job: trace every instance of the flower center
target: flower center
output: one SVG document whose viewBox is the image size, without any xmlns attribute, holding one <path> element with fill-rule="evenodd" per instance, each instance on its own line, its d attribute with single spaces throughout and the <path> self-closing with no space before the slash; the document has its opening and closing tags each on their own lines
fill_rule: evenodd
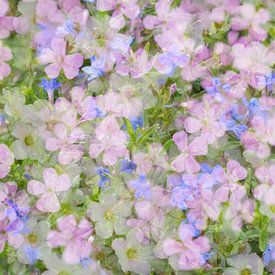
<svg viewBox="0 0 275 275">
<path fill-rule="evenodd" d="M 251 274 L 251 269 L 250 268 L 246 268 L 241 271 L 241 275 L 251 275 L 252 273 Z"/>
<path fill-rule="evenodd" d="M 27 239 L 30 244 L 36 244 L 38 240 L 38 238 L 36 234 L 34 233 L 30 233 L 29 235 L 28 233 Z"/>
<path fill-rule="evenodd" d="M 112 221 L 116 218 L 115 217 L 111 210 L 108 210 L 106 211 L 104 216 L 107 221 Z"/>
<path fill-rule="evenodd" d="M 126 254 L 128 258 L 128 259 L 132 260 L 136 258 L 137 258 L 137 254 L 138 254 L 136 249 L 134 248 L 129 248 L 126 253 Z"/>
<path fill-rule="evenodd" d="M 273 204 L 274 205 L 270 205 L 270 211 L 273 213 L 275 213 L 275 205 Z"/>
<path fill-rule="evenodd" d="M 26 136 L 24 139 L 24 143 L 28 146 L 30 146 L 34 144 L 34 140 L 32 136 L 30 135 Z"/>
</svg>

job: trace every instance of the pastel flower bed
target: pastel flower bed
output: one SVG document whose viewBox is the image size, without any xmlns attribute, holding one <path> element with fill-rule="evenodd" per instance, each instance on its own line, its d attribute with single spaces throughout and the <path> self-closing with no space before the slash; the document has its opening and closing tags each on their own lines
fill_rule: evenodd
<svg viewBox="0 0 275 275">
<path fill-rule="evenodd" d="M 205 0 L 0 0 L 0 274 L 22 275 L 29 274 L 59 275 L 110 274 L 193 274 L 260 275 L 275 274 L 275 41 L 275 3 L 269 0 Z"/>
</svg>

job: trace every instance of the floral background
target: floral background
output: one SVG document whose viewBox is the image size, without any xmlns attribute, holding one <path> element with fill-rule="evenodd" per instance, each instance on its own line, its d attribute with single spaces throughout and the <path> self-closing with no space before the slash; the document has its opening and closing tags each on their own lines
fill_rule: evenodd
<svg viewBox="0 0 275 275">
<path fill-rule="evenodd" d="M 275 274 L 275 63 L 275 2 L 270 0 L 34 0 L 0 0 L 0 274 L 9 275 L 42 274 L 46 275 L 127 274 L 168 274 L 250 275 Z"/>
</svg>

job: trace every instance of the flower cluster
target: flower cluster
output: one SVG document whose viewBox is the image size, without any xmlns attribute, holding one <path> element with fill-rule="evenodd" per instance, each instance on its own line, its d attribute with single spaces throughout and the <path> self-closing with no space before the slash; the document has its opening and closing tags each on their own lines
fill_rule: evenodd
<svg viewBox="0 0 275 275">
<path fill-rule="evenodd" d="M 46 275 L 123 274 L 223 274 L 258 275 L 275 273 L 275 41 L 275 4 L 270 0 L 51 0 L 0 0 L 0 274 L 42 274 Z"/>
</svg>

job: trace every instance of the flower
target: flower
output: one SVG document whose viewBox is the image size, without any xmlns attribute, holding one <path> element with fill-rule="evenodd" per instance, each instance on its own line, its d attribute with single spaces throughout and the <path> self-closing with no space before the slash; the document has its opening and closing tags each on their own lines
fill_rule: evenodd
<svg viewBox="0 0 275 275">
<path fill-rule="evenodd" d="M 92 227 L 88 220 L 84 218 L 77 224 L 76 218 L 72 215 L 62 217 L 58 218 L 57 223 L 57 230 L 51 230 L 48 235 L 48 241 L 53 248 L 63 246 L 61 247 L 65 247 L 62 256 L 62 258 L 66 264 L 78 264 L 83 259 L 89 256 L 92 250 L 92 245 L 88 238 L 91 236 L 92 231 Z"/>
<path fill-rule="evenodd" d="M 10 32 L 14 30 L 13 21 L 13 17 L 5 15 L 9 12 L 9 2 L 6 0 L 0 0 L 0 4 L 1 8 L 0 13 L 0 39 L 4 39 L 10 36 Z"/>
<path fill-rule="evenodd" d="M 46 48 L 42 49 L 40 55 L 39 53 L 38 59 L 41 64 L 47 64 L 52 63 L 46 67 L 45 72 L 49 78 L 57 78 L 63 68 L 66 78 L 72 79 L 78 75 L 79 69 L 83 63 L 83 58 L 81 54 L 77 53 L 66 55 L 66 41 L 61 38 L 56 38 L 51 41 L 50 48 Z"/>
<path fill-rule="evenodd" d="M 150 266 L 149 262 L 152 257 L 152 248 L 148 245 L 141 245 L 135 238 L 131 232 L 126 236 L 126 239 L 120 238 L 114 239 L 112 243 L 112 247 L 115 251 L 119 262 L 122 268 L 123 272 L 133 272 L 139 274 L 148 274 L 150 271 Z"/>
<path fill-rule="evenodd" d="M 231 267 L 225 268 L 224 273 L 226 275 L 249 274 L 262 275 L 264 267 L 263 263 L 261 259 L 256 253 L 251 253 L 253 254 L 243 254 L 235 255 L 227 260 L 228 265 L 232 266 Z"/>
<path fill-rule="evenodd" d="M 135 191 L 135 196 L 137 199 L 141 198 L 150 199 L 151 194 L 150 189 L 150 185 L 145 176 L 144 175 L 140 175 L 138 180 L 131 181 L 129 184 L 129 187 L 134 189 Z"/>
<path fill-rule="evenodd" d="M 66 165 L 71 163 L 74 160 L 79 160 L 83 154 L 82 149 L 81 151 L 81 146 L 77 144 L 76 143 L 84 139 L 84 133 L 82 129 L 78 127 L 73 128 L 70 133 L 67 126 L 61 123 L 59 123 L 54 126 L 53 130 L 55 135 L 55 137 L 47 137 L 45 146 L 48 151 L 55 151 L 60 150 L 58 154 L 58 161 L 62 164 Z"/>
<path fill-rule="evenodd" d="M 35 264 L 37 260 L 41 259 L 42 255 L 48 251 L 49 249 L 46 244 L 46 238 L 48 230 L 48 224 L 46 221 L 42 221 L 38 222 L 35 218 L 31 218 L 25 223 L 24 228 L 19 232 L 24 238 L 22 243 L 17 251 L 18 258 L 21 263 L 33 265 Z"/>
<path fill-rule="evenodd" d="M 53 99 L 54 91 L 60 87 L 61 85 L 57 80 L 56 78 L 55 78 L 48 80 L 44 78 L 42 78 L 40 85 L 43 89 L 47 92 L 49 101 L 52 103 L 53 103 Z"/>
<path fill-rule="evenodd" d="M 182 172 L 186 171 L 188 173 L 195 173 L 199 171 L 200 170 L 200 166 L 199 164 L 194 157 L 194 156 L 201 155 L 206 155 L 207 153 L 207 144 L 203 138 L 195 138 L 188 146 L 188 137 L 186 133 L 187 132 L 182 131 L 173 135 L 173 140 L 181 152 L 179 156 L 177 156 L 175 160 L 172 161 L 171 166 L 178 172 Z"/>
<path fill-rule="evenodd" d="M 82 70 L 89 75 L 88 80 L 89 81 L 93 80 L 104 75 L 104 73 L 105 61 L 103 57 L 100 57 L 98 60 L 96 56 L 93 56 L 90 58 L 91 64 L 90 66 L 83 67 Z"/>
<path fill-rule="evenodd" d="M 126 156 L 128 152 L 126 146 L 127 141 L 127 137 L 125 133 L 121 130 L 119 125 L 114 116 L 108 116 L 102 120 L 101 124 L 97 127 L 95 131 L 96 137 L 92 139 L 89 149 L 89 153 L 92 158 L 97 158 L 103 151 L 103 162 L 107 165 L 113 165 L 117 160 L 117 158 Z"/>
<path fill-rule="evenodd" d="M 210 250 L 210 245 L 208 239 L 204 236 L 202 236 L 195 238 L 196 234 L 196 230 L 193 226 L 188 224 L 182 223 L 178 229 L 178 233 L 180 240 L 180 242 L 170 238 L 164 240 L 163 245 L 163 251 L 165 255 L 169 257 L 169 262 L 172 267 L 177 270 L 188 270 L 197 269 L 203 266 L 206 262 L 203 256 L 206 253 Z"/>
<path fill-rule="evenodd" d="M 7 176 L 10 171 L 10 168 L 11 166 L 14 162 L 14 157 L 10 150 L 9 149 L 5 144 L 0 144 L 0 178 L 3 178 Z"/>
<path fill-rule="evenodd" d="M 0 44 L 0 81 L 4 79 L 6 77 L 11 73 L 11 70 L 10 66 L 4 61 L 8 61 L 12 59 L 12 53 L 10 49 L 5 47 L 2 47 Z M 1 21 L 1 17 L 0 19 Z"/>
<path fill-rule="evenodd" d="M 37 209 L 43 212 L 50 212 L 52 213 L 60 211 L 60 204 L 57 195 L 57 193 L 63 192 L 68 190 L 71 186 L 71 182 L 69 177 L 65 174 L 58 175 L 55 169 L 51 168 L 46 168 L 43 173 L 44 183 L 36 180 L 32 180 L 28 182 L 27 189 L 30 194 L 40 197 L 36 203 Z"/>
<path fill-rule="evenodd" d="M 112 236 L 114 230 L 118 235 L 124 234 L 128 231 L 128 227 L 126 225 L 126 219 L 131 213 L 131 205 L 128 201 L 124 200 L 119 200 L 115 194 L 101 193 L 99 197 L 99 202 L 91 202 L 88 212 L 88 216 L 95 222 L 95 226 L 96 234 L 102 238 L 107 239 Z"/>
<path fill-rule="evenodd" d="M 134 162 L 124 159 L 123 161 L 122 159 L 120 171 L 123 172 L 130 174 L 134 171 L 135 171 L 137 166 Z"/>
<path fill-rule="evenodd" d="M 98 167 L 96 170 L 96 172 L 100 177 L 99 181 L 98 183 L 99 187 L 104 187 L 105 183 L 109 182 L 111 180 L 108 177 L 109 173 L 109 169 L 107 167 L 107 169 L 102 167 Z"/>
</svg>

